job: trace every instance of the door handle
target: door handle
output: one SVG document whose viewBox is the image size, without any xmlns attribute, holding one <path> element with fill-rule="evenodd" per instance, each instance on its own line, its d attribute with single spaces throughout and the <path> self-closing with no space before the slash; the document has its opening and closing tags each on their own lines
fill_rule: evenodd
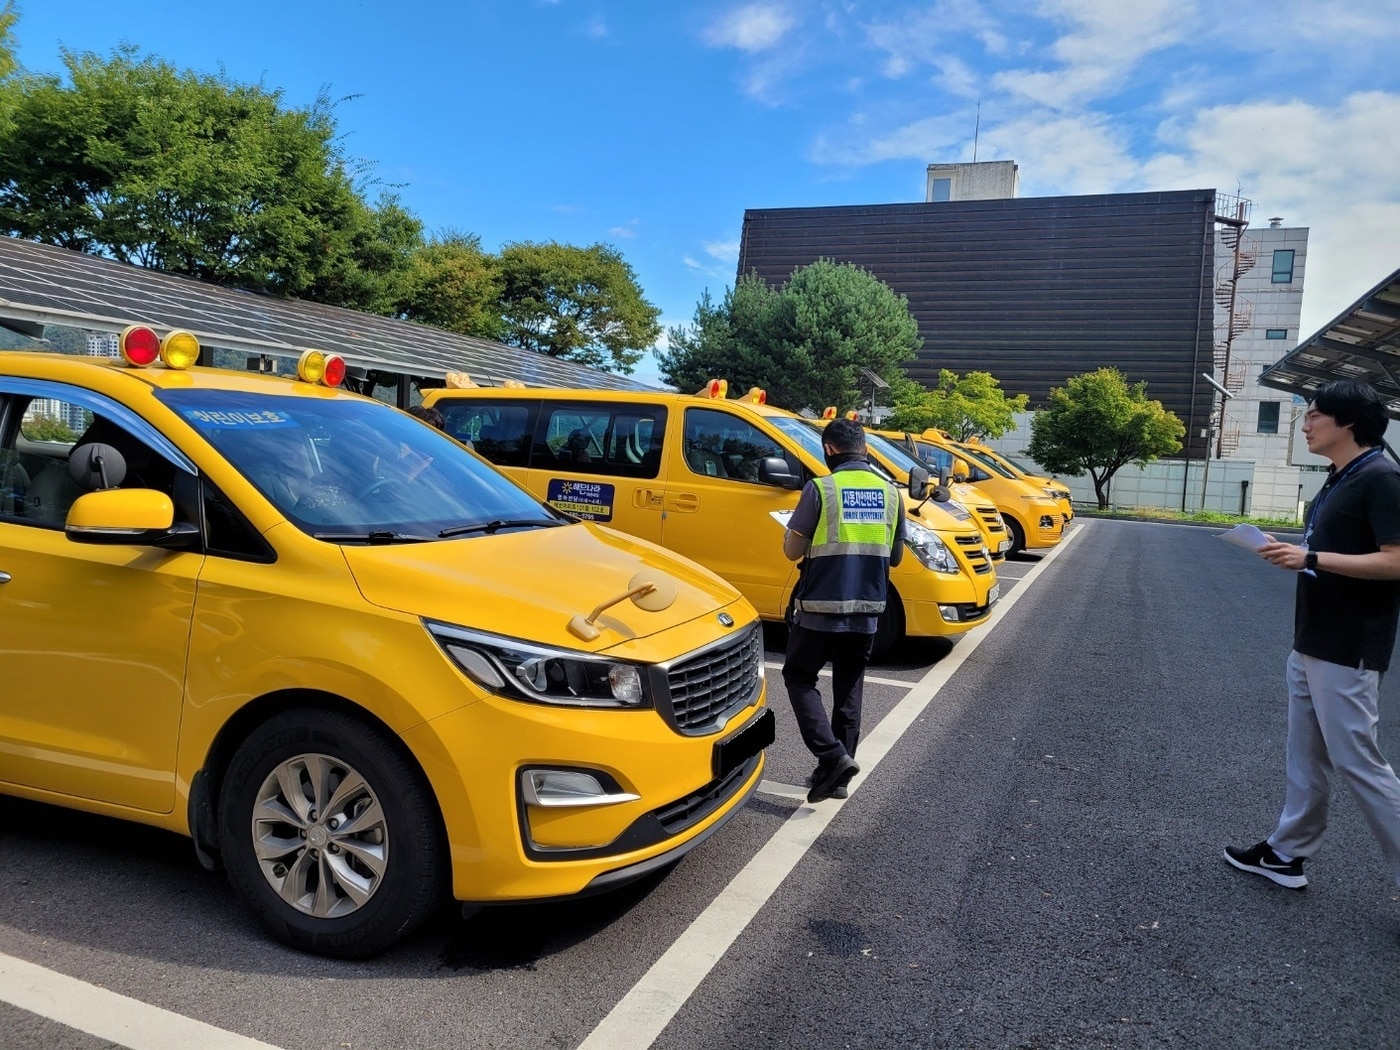
<svg viewBox="0 0 1400 1050">
<path fill-rule="evenodd" d="M 11 575 L 7 573 L 0 569 L 0 585 L 11 581 Z"/>
<path fill-rule="evenodd" d="M 663 504 L 663 492 L 646 488 L 639 488 L 634 491 L 633 506 L 639 509 L 660 509 Z"/>
<path fill-rule="evenodd" d="M 668 497 L 667 504 L 669 509 L 680 512 L 692 513 L 698 510 L 700 506 L 700 498 L 696 493 L 674 493 Z"/>
</svg>

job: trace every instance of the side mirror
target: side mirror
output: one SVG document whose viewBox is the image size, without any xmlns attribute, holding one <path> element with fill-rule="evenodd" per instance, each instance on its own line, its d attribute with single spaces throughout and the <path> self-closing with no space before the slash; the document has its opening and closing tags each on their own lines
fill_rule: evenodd
<svg viewBox="0 0 1400 1050">
<path fill-rule="evenodd" d="M 72 504 L 65 523 L 65 535 L 74 542 L 105 545 L 127 544 L 168 548 L 188 548 L 199 544 L 199 528 L 191 523 L 175 523 L 173 502 L 168 495 L 152 489 L 106 489 L 79 496 Z"/>
<path fill-rule="evenodd" d="M 908 488 L 910 499 L 916 502 L 923 501 L 929 496 L 930 473 L 924 468 L 919 466 L 915 466 L 910 469 L 908 480 Z"/>
<path fill-rule="evenodd" d="M 802 485 L 802 478 L 791 471 L 785 458 L 776 456 L 762 458 L 758 464 L 758 479 L 760 483 L 790 490 L 800 489 Z"/>
<path fill-rule="evenodd" d="M 935 502 L 947 502 L 950 498 L 950 492 L 948 487 L 950 482 L 951 474 L 950 470 L 946 467 L 940 469 L 938 483 L 932 497 Z"/>
<path fill-rule="evenodd" d="M 968 481 L 970 474 L 970 469 L 969 464 L 965 460 L 958 458 L 954 458 L 952 462 L 951 477 L 954 482 L 961 483 Z"/>
</svg>

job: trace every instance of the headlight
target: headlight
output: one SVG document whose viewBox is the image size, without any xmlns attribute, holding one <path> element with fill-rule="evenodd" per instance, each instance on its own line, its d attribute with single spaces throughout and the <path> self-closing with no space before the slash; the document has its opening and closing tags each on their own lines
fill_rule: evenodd
<svg viewBox="0 0 1400 1050">
<path fill-rule="evenodd" d="M 645 666 L 571 650 L 549 647 L 426 620 L 424 625 L 455 664 L 474 681 L 492 691 L 518 700 L 567 706 L 638 708 L 651 706 Z"/>
<path fill-rule="evenodd" d="M 952 552 L 936 534 L 924 526 L 906 518 L 904 525 L 904 533 L 905 543 L 915 554 L 923 565 L 933 571 L 950 574 L 960 573 L 960 569 Z"/>
</svg>

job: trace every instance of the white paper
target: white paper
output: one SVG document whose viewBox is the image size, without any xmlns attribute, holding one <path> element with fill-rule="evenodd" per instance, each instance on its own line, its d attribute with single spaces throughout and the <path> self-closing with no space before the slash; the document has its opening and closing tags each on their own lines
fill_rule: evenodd
<svg viewBox="0 0 1400 1050">
<path fill-rule="evenodd" d="M 1268 541 L 1268 537 L 1257 526 L 1247 523 L 1242 523 L 1221 534 L 1221 538 L 1227 542 L 1257 553 Z"/>
<path fill-rule="evenodd" d="M 1221 534 L 1220 538 L 1227 542 L 1253 552 L 1257 552 L 1269 541 L 1269 537 L 1255 525 L 1248 523 L 1242 523 Z M 1316 572 L 1310 569 L 1300 570 L 1310 576 L 1316 577 Z"/>
<path fill-rule="evenodd" d="M 794 512 L 792 509 L 785 510 L 776 510 L 770 512 L 771 516 L 781 525 L 786 528 L 790 519 Z"/>
</svg>

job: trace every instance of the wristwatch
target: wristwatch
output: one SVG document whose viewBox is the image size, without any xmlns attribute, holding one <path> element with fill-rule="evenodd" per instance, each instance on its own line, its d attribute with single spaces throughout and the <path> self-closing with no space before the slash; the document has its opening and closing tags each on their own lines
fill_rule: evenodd
<svg viewBox="0 0 1400 1050">
<path fill-rule="evenodd" d="M 1304 565 L 1304 570 L 1316 571 L 1318 562 L 1318 554 L 1314 551 L 1309 551 L 1305 554 Z"/>
</svg>

